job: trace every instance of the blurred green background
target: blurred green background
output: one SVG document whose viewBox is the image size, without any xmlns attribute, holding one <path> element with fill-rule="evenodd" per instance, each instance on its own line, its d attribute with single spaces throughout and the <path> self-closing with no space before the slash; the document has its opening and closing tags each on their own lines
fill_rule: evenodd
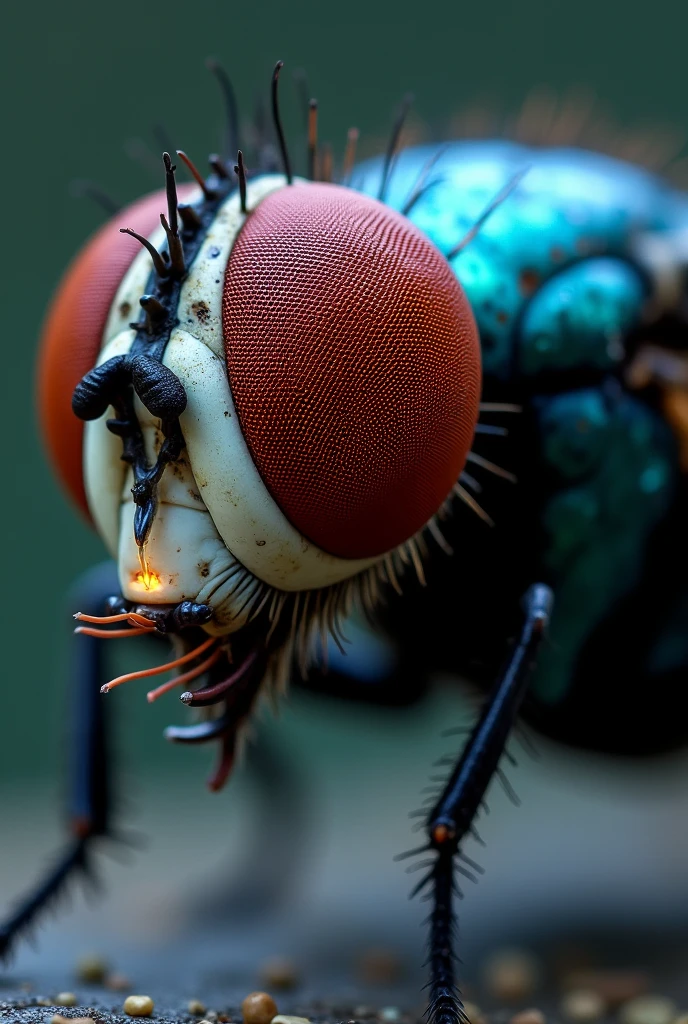
<svg viewBox="0 0 688 1024">
<path fill-rule="evenodd" d="M 688 128 L 688 6 L 681 0 L 495 0 L 491 2 L 356 0 L 337 5 L 309 0 L 265 0 L 261 3 L 122 0 L 110 4 L 68 0 L 58 4 L 37 1 L 9 4 L 0 21 L 3 116 L 2 292 L 4 313 L 1 428 L 8 474 L 3 490 L 2 737 L 0 744 L 0 803 L 3 852 L 0 899 L 28 883 L 56 838 L 58 792 L 65 751 L 70 615 L 64 599 L 70 581 L 105 554 L 99 542 L 68 505 L 46 465 L 34 422 L 33 379 L 40 324 L 50 296 L 69 260 L 103 218 L 97 206 L 69 195 L 73 179 L 90 178 L 123 203 L 161 184 L 124 152 L 131 139 L 146 139 L 156 151 L 155 126 L 163 123 L 174 144 L 200 161 L 219 144 L 223 114 L 216 86 L 203 67 L 206 56 L 219 56 L 233 77 L 245 118 L 251 115 L 257 93 L 267 94 L 274 60 L 285 60 L 283 107 L 289 135 L 301 138 L 302 124 L 289 73 L 303 67 L 320 105 L 321 136 L 341 152 L 349 125 L 357 124 L 368 152 L 384 137 L 402 94 L 414 91 L 416 116 L 439 134 L 460 110 L 486 98 L 513 115 L 532 88 L 543 84 L 559 92 L 583 85 L 621 125 Z M 332 715 L 319 701 L 297 696 L 279 722 L 266 725 L 313 776 L 327 763 L 332 778 L 325 788 L 329 843 L 355 877 L 358 896 L 374 891 L 366 879 L 367 822 L 387 844 L 377 863 L 378 879 L 389 875 L 389 856 L 407 842 L 403 810 L 413 808 L 447 716 L 461 712 L 455 687 L 444 691 L 418 715 L 349 710 Z M 664 877 L 683 878 L 688 836 L 675 802 L 685 787 L 685 767 L 677 763 L 672 770 L 644 768 L 620 782 L 590 759 L 585 770 L 548 750 L 546 766 L 525 776 L 531 811 L 517 820 L 506 807 L 509 861 L 493 846 L 495 867 L 513 870 L 482 893 L 486 910 L 510 898 L 512 917 L 525 903 L 529 884 L 556 862 L 572 879 L 588 853 L 576 845 L 589 823 L 601 828 L 594 851 L 599 865 L 608 846 L 607 880 L 632 885 L 616 868 L 618 849 L 608 837 L 624 835 L 646 868 L 662 849 L 665 823 L 674 822 Z M 184 720 L 173 697 L 150 709 L 135 686 L 110 698 L 118 714 L 129 789 L 136 792 L 146 779 L 159 796 L 155 818 L 138 823 L 156 834 L 164 868 L 182 851 L 187 865 L 218 867 L 233 817 L 235 784 L 220 799 L 201 796 L 207 754 L 168 747 L 159 735 L 165 723 Z M 123 919 L 159 885 L 157 914 L 169 893 L 150 854 L 141 875 L 121 876 Z M 222 836 L 208 830 L 219 799 L 222 809 Z M 552 861 L 542 843 L 545 833 L 554 838 Z M 175 827 L 182 818 L 187 824 L 181 849 Z M 653 807 L 656 815 L 648 829 L 641 814 Z M 119 908 L 111 895 L 108 921 L 115 920 Z M 394 873 L 395 898 L 407 883 Z M 342 845 L 342 822 L 348 823 L 348 844 Z M 663 798 L 654 788 L 661 770 Z M 144 820 L 154 805 L 145 797 Z M 132 651 L 117 654 L 128 665 Z M 89 927 L 98 935 L 100 916 Z"/>
</svg>

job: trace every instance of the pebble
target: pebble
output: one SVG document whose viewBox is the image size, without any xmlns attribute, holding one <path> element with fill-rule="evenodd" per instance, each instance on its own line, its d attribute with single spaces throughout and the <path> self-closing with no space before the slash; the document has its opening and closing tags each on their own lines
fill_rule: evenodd
<svg viewBox="0 0 688 1024">
<path fill-rule="evenodd" d="M 625 1003 L 620 1010 L 619 1017 L 622 1024 L 672 1024 L 677 1016 L 677 1006 L 671 999 L 657 995 L 645 995 L 631 1000 Z"/>
<path fill-rule="evenodd" d="M 75 994 L 71 992 L 63 992 L 58 994 L 55 1000 L 55 1005 L 69 1007 L 74 1007 L 77 1003 L 77 998 Z"/>
<path fill-rule="evenodd" d="M 43 1007 L 52 1006 L 53 1004 L 51 1000 L 46 998 L 41 997 L 36 1000 L 36 1005 Z"/>
<path fill-rule="evenodd" d="M 89 954 L 78 959 L 76 966 L 76 977 L 82 982 L 88 984 L 95 984 L 99 985 L 103 983 L 108 973 L 108 965 L 104 959 L 96 954 Z"/>
<path fill-rule="evenodd" d="M 509 1024 L 545 1024 L 546 1019 L 544 1013 L 540 1010 L 536 1008 L 529 1008 L 513 1015 L 510 1020 Z"/>
<path fill-rule="evenodd" d="M 194 999 L 189 1001 L 187 1008 L 189 1013 L 196 1016 L 203 1016 L 206 1012 L 206 1006 L 201 1001 Z"/>
<path fill-rule="evenodd" d="M 289 1015 L 276 1015 L 272 1020 L 271 1024 L 311 1024 L 310 1019 L 304 1017 Z"/>
<path fill-rule="evenodd" d="M 532 954 L 522 950 L 503 950 L 490 957 L 484 966 L 484 982 L 487 989 L 492 996 L 505 1003 L 518 1003 L 530 998 L 538 987 L 541 971 L 539 962 Z"/>
<path fill-rule="evenodd" d="M 130 995 L 125 1000 L 123 1006 L 124 1012 L 128 1015 L 138 1017 L 150 1017 L 154 1008 L 153 1000 L 148 996 L 144 995 Z"/>
<path fill-rule="evenodd" d="M 486 1024 L 486 1019 L 478 1005 L 477 1005 L 469 1000 L 464 1002 L 464 1012 L 470 1024 Z"/>
<path fill-rule="evenodd" d="M 594 990 L 586 989 L 574 989 L 564 995 L 560 1005 L 560 1010 L 563 1017 L 578 1024 L 585 1024 L 599 1020 L 605 1013 L 607 1007 L 605 1001 L 600 993 Z"/>
<path fill-rule="evenodd" d="M 51 1024 L 96 1024 L 92 1017 L 72 1018 L 68 1018 L 56 1013 L 51 1019 Z"/>
<path fill-rule="evenodd" d="M 596 992 L 603 998 L 608 1009 L 616 1009 L 623 1004 L 646 993 L 650 986 L 650 977 L 645 972 L 632 970 L 585 969 L 569 972 L 563 980 L 564 987 L 568 989 L 584 989 Z"/>
<path fill-rule="evenodd" d="M 207 1012 L 206 1016 L 206 1020 L 211 1024 L 215 1024 L 218 1020 L 218 1013 L 212 1010 Z"/>
<path fill-rule="evenodd" d="M 292 961 L 285 957 L 275 957 L 265 962 L 261 967 L 260 974 L 262 980 L 268 988 L 287 990 L 295 987 L 299 982 L 298 972 Z"/>
<path fill-rule="evenodd" d="M 387 985 L 398 980 L 402 972 L 402 965 L 400 957 L 393 950 L 372 948 L 364 952 L 359 960 L 359 971 L 362 979 L 365 983 L 373 985 Z"/>
<path fill-rule="evenodd" d="M 131 987 L 131 983 L 129 978 L 122 974 L 117 973 L 107 974 L 104 983 L 105 987 L 114 991 L 128 991 Z"/>
<path fill-rule="evenodd" d="M 244 1024 L 270 1024 L 274 1017 L 278 1015 L 278 1010 L 275 1002 L 270 995 L 264 992 L 252 992 L 242 1001 L 242 1009 Z"/>
</svg>

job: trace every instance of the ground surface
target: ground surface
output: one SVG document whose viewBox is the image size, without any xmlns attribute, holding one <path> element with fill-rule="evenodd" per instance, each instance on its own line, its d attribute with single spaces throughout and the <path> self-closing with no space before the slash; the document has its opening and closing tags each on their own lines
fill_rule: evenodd
<svg viewBox="0 0 688 1024">
<path fill-rule="evenodd" d="M 49 1022 L 57 1008 L 28 1004 L 69 989 L 78 995 L 78 1007 L 58 1011 L 67 1016 L 114 1020 L 128 991 L 150 994 L 156 1002 L 155 1019 L 192 1020 L 183 1008 L 194 998 L 234 1021 L 246 993 L 265 986 L 260 969 L 271 956 L 289 956 L 302 980 L 299 988 L 277 995 L 279 1010 L 322 1020 L 351 1020 L 387 1006 L 415 1021 L 422 1009 L 423 941 L 420 925 L 427 908 L 406 899 L 411 880 L 391 857 L 415 843 L 406 813 L 416 806 L 432 761 L 452 746 L 438 739 L 443 728 L 460 722 L 454 691 L 446 691 L 386 729 L 376 714 L 344 709 L 324 718 L 321 706 L 297 701 L 269 728 L 307 770 L 311 821 L 296 838 L 304 853 L 300 874 L 288 879 L 281 909 L 266 916 L 229 911 L 228 880 L 242 871 L 242 851 L 254 823 L 254 794 L 249 779 L 237 778 L 219 799 L 203 792 L 204 762 L 177 749 L 161 771 L 139 772 L 134 751 L 127 762 L 125 822 L 146 834 L 149 843 L 126 864 L 104 859 L 104 896 L 90 905 L 81 896 L 42 927 L 35 950 L 25 945 L 10 968 L 0 974 L 0 1019 Z M 528 1001 L 554 1014 L 561 995 L 556 975 L 560 959 L 572 949 L 597 965 L 644 970 L 651 990 L 671 994 L 680 1010 L 688 1007 L 688 761 L 625 770 L 541 746 L 540 761 L 523 760 L 511 777 L 523 803 L 513 808 L 497 787 L 490 795 L 491 814 L 480 823 L 487 849 L 469 851 L 487 870 L 478 888 L 470 886 L 460 907 L 460 944 L 467 994 L 496 1017 L 508 1011 L 481 986 L 485 958 L 504 945 L 530 948 L 543 963 L 543 983 Z M 27 887 L 60 841 L 58 774 L 49 785 L 4 787 L 0 792 L 3 821 L 0 908 Z M 93 950 L 129 979 L 130 989 L 121 993 L 84 986 L 73 977 L 78 956 Z M 360 965 L 372 947 L 389 951 L 398 965 L 395 979 L 370 985 Z M 293 837 L 268 831 L 262 846 L 279 863 Z M 394 1024 L 394 1013 L 379 1020 Z"/>
</svg>

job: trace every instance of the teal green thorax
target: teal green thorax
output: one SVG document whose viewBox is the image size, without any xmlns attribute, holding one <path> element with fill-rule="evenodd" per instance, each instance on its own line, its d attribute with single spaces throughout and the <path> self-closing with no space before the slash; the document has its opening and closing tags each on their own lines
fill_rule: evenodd
<svg viewBox="0 0 688 1024">
<path fill-rule="evenodd" d="M 628 392 L 623 383 L 624 341 L 630 330 L 642 320 L 651 285 L 635 258 L 634 243 L 639 231 L 666 232 L 688 226 L 688 203 L 682 195 L 642 169 L 600 155 L 576 150 L 534 150 L 502 141 L 453 143 L 446 147 L 426 146 L 405 151 L 397 157 L 383 201 L 404 211 L 420 177 L 431 163 L 422 192 L 406 214 L 447 256 L 472 305 L 480 333 L 485 392 L 496 386 L 525 396 L 536 426 L 541 484 L 533 511 L 540 521 L 541 550 L 533 553 L 533 579 L 544 577 L 555 586 L 555 610 L 550 643 L 537 670 L 533 689 L 544 702 L 555 703 L 567 692 L 578 655 L 595 628 L 640 579 L 648 541 L 671 504 L 678 473 L 673 436 L 659 413 Z M 496 195 L 526 167 L 525 176 L 486 221 L 474 239 L 454 257 L 450 255 Z M 379 193 L 383 162 L 375 160 L 358 167 L 351 185 L 373 196 Z M 688 640 L 672 636 L 668 641 L 688 654 Z"/>
</svg>

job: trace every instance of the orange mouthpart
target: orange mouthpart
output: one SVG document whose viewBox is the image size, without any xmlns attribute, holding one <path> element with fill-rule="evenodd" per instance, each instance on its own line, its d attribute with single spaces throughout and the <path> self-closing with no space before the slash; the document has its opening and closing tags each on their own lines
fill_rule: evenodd
<svg viewBox="0 0 688 1024">
<path fill-rule="evenodd" d="M 115 678 L 101 687 L 101 693 L 107 693 L 112 689 L 126 682 L 136 679 L 160 674 L 185 664 L 199 656 L 210 647 L 218 642 L 216 637 L 209 637 L 208 639 L 186 654 L 170 662 L 154 667 L 125 674 Z"/>
<path fill-rule="evenodd" d="M 213 651 L 211 655 L 200 664 L 184 673 L 177 676 L 155 689 L 148 692 L 147 697 L 148 702 L 152 703 L 167 692 L 196 678 L 212 666 L 219 659 L 221 652 L 220 647 Z"/>
</svg>

